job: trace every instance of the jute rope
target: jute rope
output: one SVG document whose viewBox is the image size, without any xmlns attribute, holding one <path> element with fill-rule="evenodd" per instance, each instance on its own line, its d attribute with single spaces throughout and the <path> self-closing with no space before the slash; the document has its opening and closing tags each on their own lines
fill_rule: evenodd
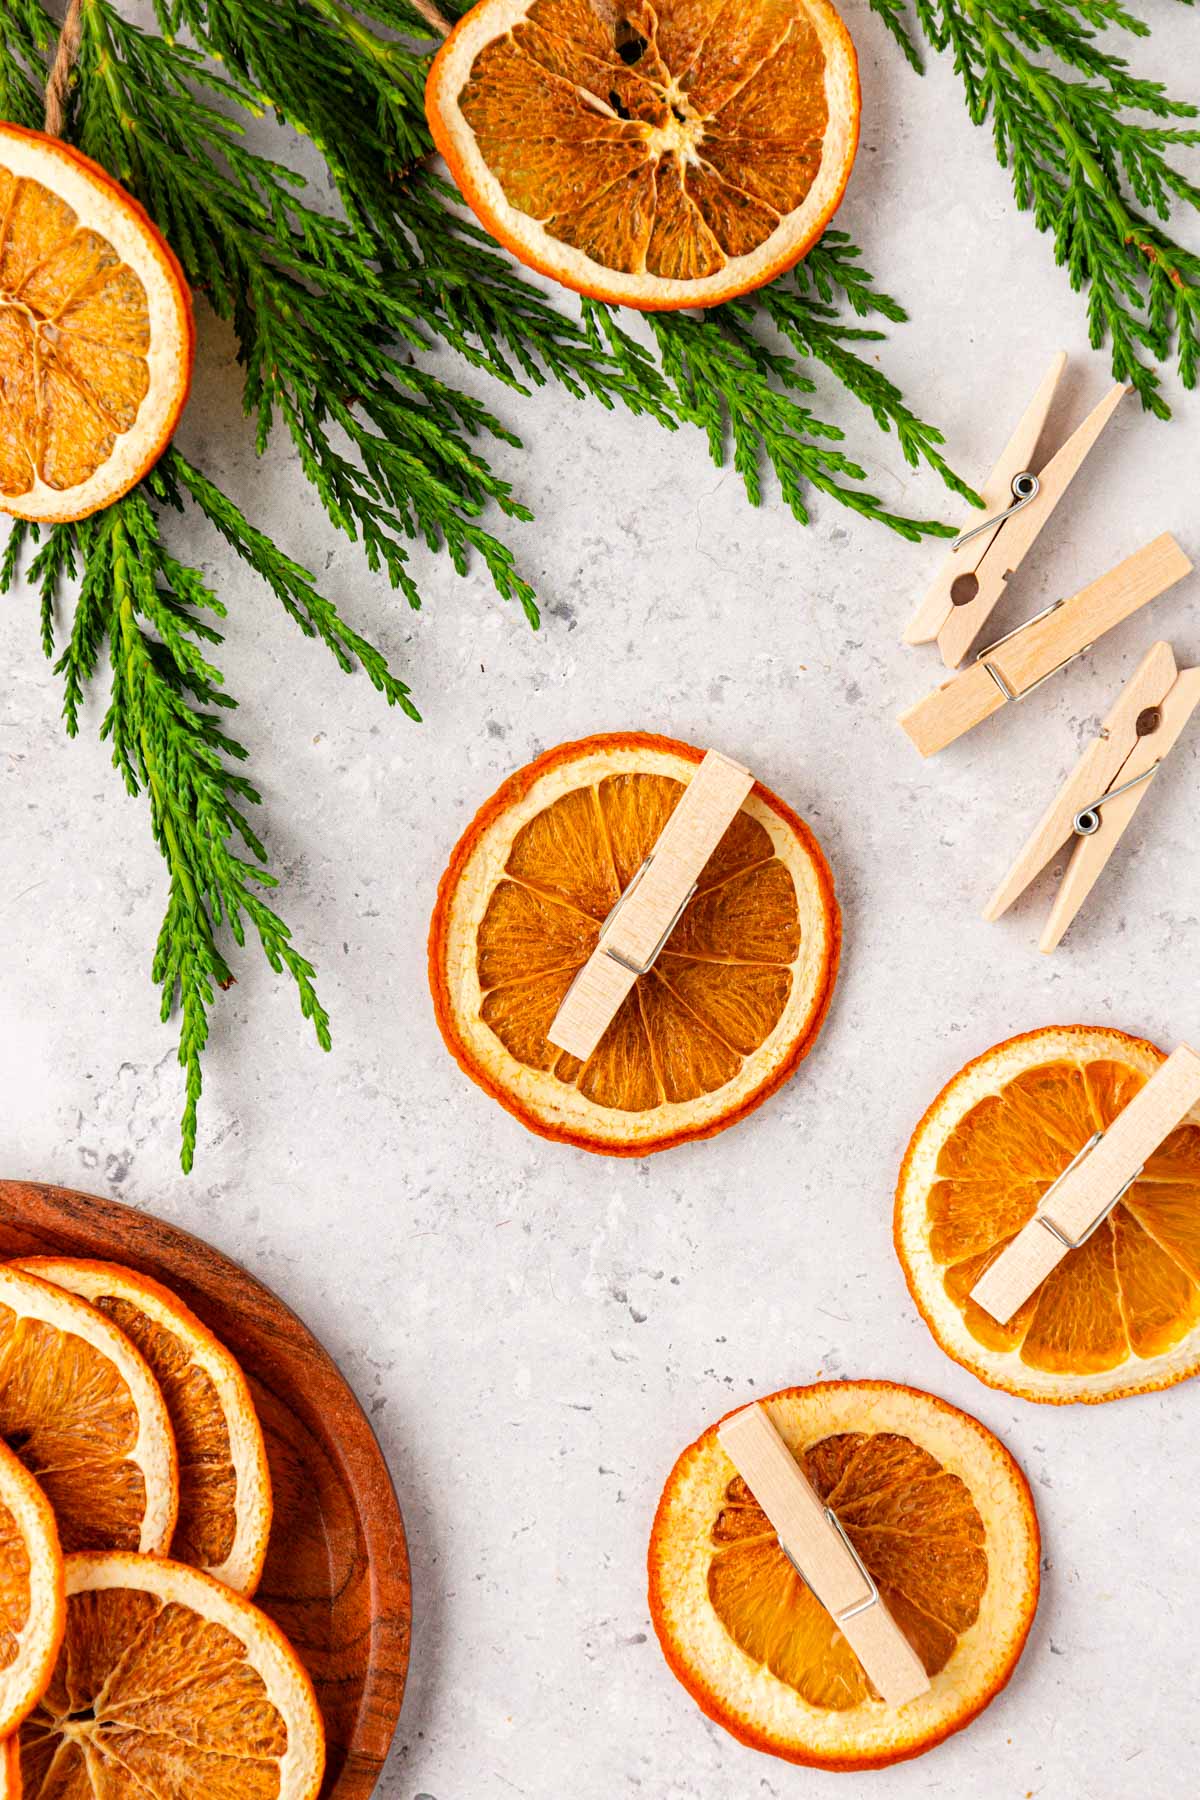
<svg viewBox="0 0 1200 1800">
<path fill-rule="evenodd" d="M 80 48 L 82 0 L 71 0 L 60 33 L 54 60 L 45 91 L 45 115 L 44 128 L 47 134 L 56 137 L 62 136 L 71 77 Z"/>
</svg>

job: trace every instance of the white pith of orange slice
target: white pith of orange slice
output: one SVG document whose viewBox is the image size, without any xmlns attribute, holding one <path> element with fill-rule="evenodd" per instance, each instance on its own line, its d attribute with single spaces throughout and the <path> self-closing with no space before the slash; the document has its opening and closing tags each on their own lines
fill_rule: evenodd
<svg viewBox="0 0 1200 1800">
<path fill-rule="evenodd" d="M 179 1514 L 170 1550 L 174 1559 L 200 1568 L 240 1593 L 251 1595 L 257 1587 L 266 1554 L 272 1516 L 271 1485 L 263 1437 L 248 1384 L 237 1362 L 196 1316 L 170 1290 L 139 1272 L 101 1261 L 54 1257 L 21 1258 L 18 1266 L 93 1303 L 130 1338 L 146 1360 L 164 1396 L 175 1437 L 180 1483 Z"/>
<path fill-rule="evenodd" d="M 525 263 L 589 297 L 648 310 L 712 306 L 762 285 L 795 263 L 816 240 L 841 201 L 857 148 L 860 104 L 856 54 L 845 26 L 829 0 L 642 0 L 481 0 L 456 26 L 432 64 L 425 95 L 432 135 L 463 194 L 487 230 Z"/>
<path fill-rule="evenodd" d="M 1029 1485 L 1008 1452 L 978 1421 L 933 1396 L 887 1382 L 831 1382 L 784 1390 L 761 1402 L 822 1499 L 833 1509 L 895 1620 L 920 1655 L 930 1676 L 929 1691 L 901 1707 L 888 1707 L 875 1692 L 841 1632 L 797 1574 L 717 1437 L 717 1421 L 676 1460 L 656 1512 L 649 1551 L 649 1604 L 667 1664 L 706 1714 L 747 1745 L 808 1766 L 842 1770 L 874 1768 L 920 1755 L 969 1723 L 1003 1689 L 1021 1653 L 1038 1603 L 1039 1533 Z"/>
<path fill-rule="evenodd" d="M 0 510 L 33 520 L 60 522 L 87 516 L 127 492 L 156 461 L 169 440 L 188 396 L 194 352 L 194 331 L 189 292 L 176 258 L 138 202 L 98 165 L 58 139 L 0 122 Z"/>
<path fill-rule="evenodd" d="M 42 1695 L 57 1658 L 65 1621 L 64 1567 L 53 1512 L 35 1480 L 6 1448 L 0 1445 L 0 1740 L 14 1732 Z"/>
<path fill-rule="evenodd" d="M 840 954 L 840 917 L 827 865 L 810 828 L 775 795 L 757 783 L 700 877 L 699 885 L 653 968 L 641 977 L 584 1066 L 549 1043 L 546 1034 L 568 985 L 593 949 L 604 919 L 647 855 L 701 759 L 702 752 L 672 739 L 625 731 L 558 746 L 512 776 L 478 812 L 456 848 L 441 882 L 430 930 L 429 967 L 435 1013 L 447 1045 L 464 1071 L 531 1130 L 558 1141 L 613 1155 L 643 1155 L 722 1130 L 754 1109 L 793 1073 L 817 1037 L 830 1003 Z"/>
<path fill-rule="evenodd" d="M 21 1728 L 20 1747 L 23 1800 L 52 1793 L 76 1800 L 116 1800 L 117 1796 L 179 1800 L 312 1800 L 320 1788 L 325 1761 L 323 1726 L 309 1677 L 279 1629 L 251 1603 L 195 1569 L 166 1559 L 112 1554 L 66 1558 L 66 1626 L 62 1654 L 43 1700 Z"/>
<path fill-rule="evenodd" d="M 1148 1161 L 1143 1175 L 1086 1244 L 1068 1254 L 1007 1325 L 998 1325 L 968 1295 L 985 1267 L 1036 1211 L 1040 1198 L 1097 1130 L 1103 1130 L 1164 1060 L 1162 1051 L 1144 1040 L 1107 1027 L 1064 1026 L 1029 1032 L 985 1051 L 951 1080 L 919 1123 L 904 1159 L 896 1194 L 894 1242 L 913 1297 L 942 1349 L 990 1385 L 1042 1403 L 1097 1402 L 1172 1385 L 1200 1368 L 1200 1117 L 1184 1123 Z"/>
<path fill-rule="evenodd" d="M 64 1550 L 129 1547 L 149 1554 L 168 1551 L 178 1510 L 178 1474 L 172 1430 L 163 1397 L 145 1361 L 124 1334 L 90 1303 L 12 1265 L 0 1265 L 0 1437 L 38 1480 L 53 1508 Z"/>
</svg>

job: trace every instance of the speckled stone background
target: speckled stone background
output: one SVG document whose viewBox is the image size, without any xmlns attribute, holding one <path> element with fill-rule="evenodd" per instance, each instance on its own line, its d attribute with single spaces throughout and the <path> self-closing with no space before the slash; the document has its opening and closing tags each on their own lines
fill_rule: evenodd
<svg viewBox="0 0 1200 1800">
<path fill-rule="evenodd" d="M 699 440 L 547 392 L 529 401 L 489 392 L 527 447 L 495 454 L 538 518 L 509 532 L 546 608 L 536 636 L 484 579 L 417 552 L 427 611 L 412 616 L 327 523 L 282 439 L 256 462 L 229 336 L 202 311 L 199 377 L 180 441 L 378 637 L 412 683 L 426 723 L 388 714 L 364 679 L 346 680 L 202 528 L 185 523 L 178 540 L 214 576 L 231 608 L 224 663 L 259 784 L 286 917 L 319 969 L 337 1040 L 329 1058 L 312 1046 L 289 989 L 249 953 L 214 1017 L 197 1170 L 185 1180 L 176 1165 L 180 1076 L 147 974 L 166 889 L 142 803 L 125 798 L 98 738 L 100 695 L 79 741 L 67 742 L 27 591 L 0 608 L 5 695 L 0 717 L 0 1135 L 4 1172 L 95 1189 L 182 1223 L 249 1265 L 307 1319 L 341 1363 L 381 1435 L 410 1529 L 416 1600 L 411 1686 L 381 1794 L 387 1800 L 699 1800 L 798 1795 L 1106 1800 L 1179 1794 L 1200 1746 L 1195 1699 L 1200 1385 L 1096 1409 L 1041 1409 L 986 1390 L 939 1352 L 911 1307 L 890 1244 L 890 1191 L 912 1122 L 959 1064 L 1003 1035 L 1051 1021 L 1109 1021 L 1167 1044 L 1200 1033 L 1199 729 L 1177 749 L 1082 921 L 1053 960 L 1034 949 L 1049 882 L 997 927 L 978 918 L 991 887 L 1153 636 L 1170 636 L 1183 663 L 1200 657 L 1200 576 L 1182 584 L 1035 698 L 923 764 L 893 718 L 939 679 L 935 655 L 899 648 L 900 628 L 940 552 L 908 545 L 818 499 L 807 531 L 773 497 L 756 513 Z M 562 738 L 624 725 L 663 730 L 738 756 L 808 816 L 827 848 L 846 915 L 845 971 L 824 1036 L 797 1079 L 741 1128 L 643 1164 L 610 1162 L 539 1142 L 466 1082 L 441 1048 L 426 992 L 423 939 L 438 874 L 463 824 L 506 773 Z M 643 1556 L 656 1497 L 676 1451 L 732 1403 L 821 1373 L 910 1381 L 972 1409 L 1004 1438 L 1032 1478 L 1045 1532 L 1045 1600 L 1012 1687 L 968 1732 L 923 1760 L 869 1778 L 808 1774 L 745 1750 L 705 1720 L 664 1667 L 647 1618 Z M 914 316 L 881 351 L 884 366 L 946 434 L 957 466 L 982 477 L 1056 347 L 1072 351 L 1063 412 L 1071 425 L 1107 387 L 1107 362 L 1087 351 L 1084 309 L 1011 199 L 944 66 L 917 80 L 860 0 L 850 0 L 865 84 L 864 141 L 842 220 Z M 1001 627 L 1070 592 L 1167 527 L 1200 553 L 1200 399 L 1181 396 L 1175 423 L 1163 428 L 1128 400 L 1011 592 Z M 1137 66 L 1200 92 L 1200 26 L 1189 9 L 1159 5 Z M 936 480 L 908 473 L 868 420 L 845 413 L 881 491 L 901 508 L 947 511 Z"/>
</svg>

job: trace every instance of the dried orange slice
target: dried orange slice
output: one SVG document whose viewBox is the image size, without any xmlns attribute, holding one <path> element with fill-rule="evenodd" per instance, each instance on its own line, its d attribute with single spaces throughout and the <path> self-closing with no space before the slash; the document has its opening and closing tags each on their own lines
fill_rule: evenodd
<svg viewBox="0 0 1200 1800">
<path fill-rule="evenodd" d="M 808 827 L 776 796 L 757 784 L 702 873 L 699 887 L 654 967 L 638 981 L 586 1065 L 550 1045 L 545 1036 L 566 989 L 596 944 L 601 924 L 656 840 L 703 753 L 673 739 L 619 732 L 561 745 L 519 771 L 485 804 L 459 841 L 441 883 L 430 931 L 430 977 L 437 1019 L 447 1045 L 467 1074 L 533 1131 L 554 1139 L 613 1155 L 641 1155 L 723 1130 L 757 1106 L 793 1072 L 815 1039 L 829 1006 L 839 956 L 840 918 L 824 856 Z"/>
<path fill-rule="evenodd" d="M 53 1511 L 38 1485 L 11 1452 L 0 1446 L 0 1739 L 10 1736 L 38 1701 L 47 1684 L 59 1652 L 64 1627 L 65 1609 L 63 1561 Z M 0 1797 L 5 1793 L 0 1779 Z"/>
<path fill-rule="evenodd" d="M 172 1540 L 178 1505 L 178 1480 L 174 1441 L 164 1399 L 144 1359 L 119 1329 L 87 1302 L 11 1265 L 0 1266 L 0 1437 L 39 1482 L 53 1509 L 64 1550 L 126 1548 L 165 1554 Z"/>
<path fill-rule="evenodd" d="M 58 139 L 0 123 L 0 510 L 34 520 L 63 521 L 84 517 L 121 496 L 141 478 L 165 448 L 188 396 L 195 335 L 189 293 L 177 260 L 141 206 L 98 165 Z"/>
<path fill-rule="evenodd" d="M 175 1437 L 179 1468 L 179 1513 L 171 1548 L 173 1558 L 201 1569 L 245 1595 L 253 1594 L 261 1575 L 272 1519 L 271 1485 L 263 1437 L 249 1387 L 238 1363 L 188 1308 L 161 1284 L 138 1272 L 100 1261 L 50 1257 L 21 1258 L 18 1266 L 91 1302 L 118 1326 L 144 1356 L 164 1396 Z"/>
<path fill-rule="evenodd" d="M 66 1638 L 50 1687 L 19 1733 L 23 1800 L 144 1800 L 312 1800 L 320 1788 L 324 1765 L 324 1732 L 310 1680 L 281 1631 L 252 1604 L 197 1570 L 169 1560 L 124 1554 L 66 1558 Z"/>
<path fill-rule="evenodd" d="M 650 310 L 714 305 L 764 284 L 796 262 L 815 242 L 841 201 L 857 148 L 860 102 L 856 57 L 848 32 L 829 0 L 615 0 L 481 0 L 454 29 L 432 64 L 425 99 L 433 136 L 463 194 L 489 233 L 530 266 L 594 298 Z"/>
<path fill-rule="evenodd" d="M 784 1390 L 762 1401 L 772 1421 L 839 1522 L 932 1679 L 928 1692 L 900 1708 L 887 1707 L 876 1693 L 835 1622 L 805 1586 L 718 1440 L 716 1423 L 680 1455 L 668 1479 L 654 1520 L 649 1553 L 649 1603 L 667 1663 L 705 1713 L 743 1742 L 793 1762 L 839 1770 L 875 1768 L 921 1754 L 974 1719 L 1008 1681 L 1031 1627 L 1039 1592 L 1039 1532 L 1029 1485 L 1008 1452 L 977 1420 L 928 1394 L 885 1382 L 830 1382 Z"/>
<path fill-rule="evenodd" d="M 1200 1368 L 1200 1120 L 1181 1125 L 1147 1163 L 1144 1174 L 1087 1243 L 1067 1256 L 1007 1325 L 999 1325 L 968 1297 L 981 1272 L 1034 1214 L 1041 1196 L 1098 1129 L 1103 1131 L 1165 1058 L 1148 1042 L 1106 1027 L 1069 1026 L 1037 1030 L 1002 1043 L 971 1062 L 950 1081 L 919 1124 L 904 1159 L 896 1196 L 894 1241 L 913 1297 L 942 1349 L 990 1385 L 1043 1402 L 1099 1401 L 1173 1385 Z"/>
</svg>

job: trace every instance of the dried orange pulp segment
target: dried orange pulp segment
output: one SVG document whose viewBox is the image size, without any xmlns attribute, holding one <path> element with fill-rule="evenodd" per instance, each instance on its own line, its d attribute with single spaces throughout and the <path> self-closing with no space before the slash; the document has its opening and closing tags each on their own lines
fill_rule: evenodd
<svg viewBox="0 0 1200 1800">
<path fill-rule="evenodd" d="M 0 1445 L 0 1740 L 13 1733 L 43 1693 L 60 1650 L 65 1614 L 63 1559 L 53 1513 L 39 1486 L 11 1452 Z M 0 1800 L 4 1800 L 4 1785 L 0 1781 Z"/>
<path fill-rule="evenodd" d="M 0 1437 L 39 1482 L 54 1511 L 64 1550 L 113 1548 L 165 1553 L 171 1542 L 178 1509 L 178 1475 L 173 1435 L 163 1397 L 144 1359 L 121 1331 L 87 1302 L 9 1264 L 0 1266 Z"/>
<path fill-rule="evenodd" d="M 1070 1026 L 1037 1030 L 995 1046 L 954 1076 L 918 1125 L 903 1162 L 896 1198 L 894 1241 L 915 1301 L 942 1348 L 986 1382 L 1035 1401 L 1101 1401 L 1171 1385 L 1200 1367 L 1200 1122 L 1185 1122 L 1147 1163 L 1144 1174 L 1087 1243 L 1068 1255 L 1006 1325 L 998 1324 L 968 1297 L 981 1272 L 1035 1212 L 1042 1195 L 1096 1131 L 1105 1129 L 1164 1059 L 1156 1046 L 1109 1028 Z"/>
<path fill-rule="evenodd" d="M 170 1550 L 174 1558 L 200 1568 L 245 1595 L 257 1588 L 266 1554 L 272 1514 L 271 1486 L 263 1437 L 247 1381 L 235 1359 L 176 1296 L 150 1277 L 112 1264 L 84 1259 L 37 1257 L 20 1260 L 19 1266 L 90 1301 L 119 1327 L 143 1355 L 162 1391 L 175 1436 L 179 1467 L 179 1514 Z"/>
<path fill-rule="evenodd" d="M 546 1033 L 567 987 L 596 944 L 602 922 L 660 834 L 703 753 L 673 740 L 639 733 L 613 733 L 559 746 L 512 776 L 475 817 L 456 848 L 440 885 L 429 940 L 430 980 L 439 1027 L 459 1066 L 530 1129 L 551 1138 L 614 1155 L 641 1155 L 722 1130 L 758 1105 L 792 1073 L 815 1039 L 830 1002 L 840 947 L 840 919 L 825 859 L 807 826 L 777 797 L 757 784 L 702 873 L 697 891 L 654 967 L 638 981 L 586 1065 L 549 1044 Z"/>
<path fill-rule="evenodd" d="M 186 400 L 192 371 L 194 336 L 190 297 L 177 260 L 141 206 L 100 167 L 61 140 L 0 123 L 0 510 L 33 520 L 64 521 L 91 514 L 130 489 L 162 453 Z"/>
<path fill-rule="evenodd" d="M 425 102 L 433 136 L 468 203 L 490 233 L 529 265 L 592 297 L 651 310 L 714 305 L 763 284 L 794 264 L 817 239 L 842 198 L 857 147 L 860 100 L 855 52 L 843 21 L 825 0 L 482 0 L 457 25 L 431 66 Z"/>
<path fill-rule="evenodd" d="M 1004 1447 L 976 1420 L 930 1395 L 886 1382 L 828 1382 L 781 1391 L 762 1403 L 823 1500 L 832 1508 L 896 1620 L 932 1677 L 929 1691 L 899 1709 L 878 1697 L 835 1623 L 803 1583 L 719 1442 L 715 1423 L 677 1459 L 658 1505 L 649 1550 L 649 1608 L 668 1664 L 706 1714 L 746 1744 L 795 1762 L 839 1770 L 877 1767 L 921 1754 L 973 1719 L 1005 1685 L 1022 1650 L 1035 1612 L 1039 1588 L 1039 1533 L 1029 1485 Z"/>
<path fill-rule="evenodd" d="M 21 1800 L 107 1800 L 151 1796 L 172 1800 L 314 1800 L 325 1768 L 323 1727 L 311 1683 L 295 1653 L 276 1626 L 248 1601 L 195 1569 L 166 1559 L 112 1554 L 66 1558 L 67 1611 L 63 1649 L 47 1692 L 20 1732 Z"/>
</svg>

